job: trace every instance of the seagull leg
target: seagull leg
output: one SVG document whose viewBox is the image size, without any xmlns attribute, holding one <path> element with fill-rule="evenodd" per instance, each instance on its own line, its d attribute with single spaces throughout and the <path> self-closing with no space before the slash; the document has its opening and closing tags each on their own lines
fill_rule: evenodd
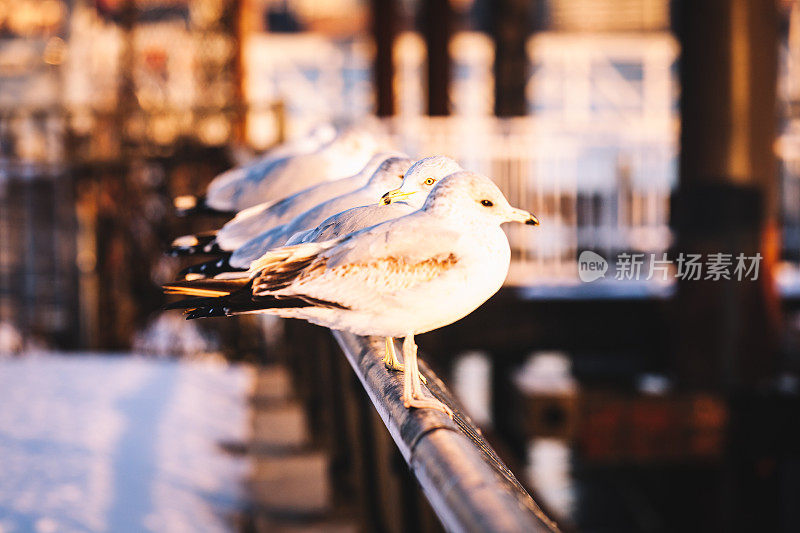
<svg viewBox="0 0 800 533">
<path fill-rule="evenodd" d="M 394 345 L 394 337 L 385 337 L 385 355 L 383 359 L 383 362 L 387 369 L 391 370 L 404 371 L 404 366 L 397 358 Z"/>
<path fill-rule="evenodd" d="M 405 368 L 403 364 L 399 362 L 396 355 L 393 337 L 386 337 L 385 342 L 385 355 L 382 361 L 387 369 L 403 372 Z M 427 380 L 424 376 L 420 375 L 420 378 L 422 382 L 427 384 Z"/>
<path fill-rule="evenodd" d="M 414 341 L 413 334 L 410 334 L 405 337 L 403 345 L 403 352 L 405 365 L 407 370 L 404 373 L 404 384 L 403 399 L 405 407 L 426 408 L 435 409 L 440 411 L 452 418 L 453 414 L 451 410 L 441 402 L 435 399 L 425 397 L 423 391 L 417 361 L 417 347 Z"/>
</svg>

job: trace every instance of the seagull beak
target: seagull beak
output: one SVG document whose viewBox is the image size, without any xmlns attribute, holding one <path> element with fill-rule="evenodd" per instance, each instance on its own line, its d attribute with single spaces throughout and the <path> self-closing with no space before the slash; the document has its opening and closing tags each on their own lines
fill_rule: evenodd
<svg viewBox="0 0 800 533">
<path fill-rule="evenodd" d="M 403 192 L 399 188 L 390 191 L 384 194 L 381 199 L 379 203 L 381 205 L 388 205 L 391 203 L 404 200 L 415 194 L 418 191 L 407 192 Z"/>
<path fill-rule="evenodd" d="M 533 214 L 527 211 L 520 209 L 512 208 L 512 212 L 510 218 L 509 216 L 509 221 L 519 222 L 528 225 L 538 226 L 540 223 L 538 218 Z"/>
</svg>

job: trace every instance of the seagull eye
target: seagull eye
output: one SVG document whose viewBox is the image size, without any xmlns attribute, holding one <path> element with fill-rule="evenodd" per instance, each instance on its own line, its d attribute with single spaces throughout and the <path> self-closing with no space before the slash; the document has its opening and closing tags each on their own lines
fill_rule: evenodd
<svg viewBox="0 0 800 533">
<path fill-rule="evenodd" d="M 495 204 L 489 200 L 488 200 L 485 199 L 480 202 L 484 207 L 491 207 Z"/>
<path fill-rule="evenodd" d="M 425 185 L 429 185 L 429 186 L 434 184 L 436 180 L 434 178 L 428 177 L 424 182 Z"/>
</svg>

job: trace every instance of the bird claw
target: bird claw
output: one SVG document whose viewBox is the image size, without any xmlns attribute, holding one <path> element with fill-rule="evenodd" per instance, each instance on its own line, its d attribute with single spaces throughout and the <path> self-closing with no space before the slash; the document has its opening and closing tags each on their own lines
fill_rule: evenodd
<svg viewBox="0 0 800 533">
<path fill-rule="evenodd" d="M 437 410 L 443 413 L 452 419 L 453 417 L 453 413 L 451 409 L 438 400 L 425 398 L 406 398 L 405 395 L 402 399 L 406 408 L 416 408 L 421 409 L 425 408 Z"/>
<path fill-rule="evenodd" d="M 396 363 L 391 362 L 384 359 L 384 365 L 388 370 L 401 372 L 405 372 L 405 366 L 401 363 L 398 362 Z M 427 379 L 424 375 L 420 374 L 419 377 L 423 384 L 427 384 Z"/>
</svg>

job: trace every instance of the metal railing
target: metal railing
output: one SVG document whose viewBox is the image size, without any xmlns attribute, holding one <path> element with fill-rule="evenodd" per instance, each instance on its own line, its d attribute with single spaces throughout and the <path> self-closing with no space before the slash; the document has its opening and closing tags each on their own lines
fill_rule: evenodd
<svg viewBox="0 0 800 533">
<path fill-rule="evenodd" d="M 426 409 L 405 409 L 402 400 L 402 374 L 386 370 L 381 361 L 382 340 L 328 330 L 297 321 L 283 321 L 280 342 L 272 352 L 290 368 L 297 397 L 305 407 L 315 449 L 324 449 L 330 458 L 331 508 L 336 515 L 355 517 L 363 530 L 395 532 L 482 531 L 559 531 L 558 527 L 537 504 L 497 454 L 438 377 L 420 360 L 420 369 L 427 379 L 427 390 L 455 412 L 452 420 L 439 412 Z M 274 341 L 277 334 L 273 329 L 268 338 Z"/>
<path fill-rule="evenodd" d="M 558 531 L 557 525 L 548 518 L 498 456 L 466 414 L 461 410 L 444 384 L 432 371 L 423 365 L 422 372 L 426 377 L 429 391 L 438 399 L 453 409 L 454 415 L 452 420 L 440 412 L 431 410 L 410 410 L 404 407 L 402 399 L 402 379 L 398 374 L 387 371 L 381 361 L 382 342 L 374 338 L 365 338 L 334 330 L 334 335 L 399 449 L 444 527 L 449 531 Z"/>
</svg>

